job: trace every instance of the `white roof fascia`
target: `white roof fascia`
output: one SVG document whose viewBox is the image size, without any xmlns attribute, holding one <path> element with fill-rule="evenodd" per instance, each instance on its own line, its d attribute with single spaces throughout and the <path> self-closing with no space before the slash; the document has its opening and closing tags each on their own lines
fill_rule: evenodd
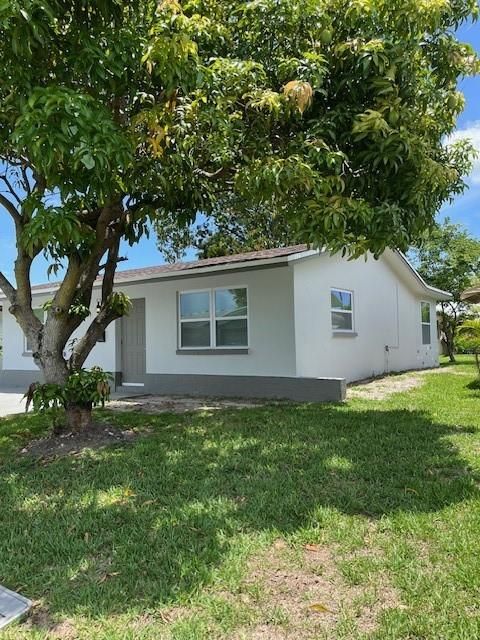
<svg viewBox="0 0 480 640">
<path fill-rule="evenodd" d="M 452 299 L 452 293 L 430 286 L 423 278 L 404 254 L 401 251 L 397 250 L 394 253 L 400 257 L 402 261 L 409 269 L 420 283 L 423 289 L 438 300 L 441 301 L 446 301 Z"/>
</svg>

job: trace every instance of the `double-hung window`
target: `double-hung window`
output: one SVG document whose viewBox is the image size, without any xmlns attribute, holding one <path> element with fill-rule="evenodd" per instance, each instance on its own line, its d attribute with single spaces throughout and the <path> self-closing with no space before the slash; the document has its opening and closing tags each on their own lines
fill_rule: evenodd
<svg viewBox="0 0 480 640">
<path fill-rule="evenodd" d="M 179 293 L 179 343 L 180 349 L 248 348 L 248 313 L 247 290 L 245 286 L 237 288 L 220 288 L 205 290 L 183 292 Z"/>
<path fill-rule="evenodd" d="M 353 292 L 346 290 L 331 288 L 331 314 L 332 330 L 335 332 L 353 332 L 354 328 L 353 315 Z"/>
<path fill-rule="evenodd" d="M 431 312 L 430 303 L 421 301 L 421 318 L 422 340 L 422 344 L 427 345 L 431 344 Z"/>
<path fill-rule="evenodd" d="M 34 308 L 33 311 L 34 314 L 40 321 L 43 324 L 45 320 L 45 312 L 43 308 Z M 25 335 L 24 340 L 24 350 L 26 354 L 31 354 L 33 351 L 33 346 L 30 341 Z"/>
</svg>

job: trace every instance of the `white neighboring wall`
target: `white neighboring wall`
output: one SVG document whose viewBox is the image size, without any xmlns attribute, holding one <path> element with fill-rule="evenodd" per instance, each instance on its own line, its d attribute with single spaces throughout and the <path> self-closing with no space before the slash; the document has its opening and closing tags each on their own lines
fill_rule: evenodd
<svg viewBox="0 0 480 640">
<path fill-rule="evenodd" d="M 349 382 L 393 371 L 438 366 L 438 354 L 435 321 L 435 308 L 436 300 L 417 291 L 412 274 L 406 272 L 405 265 L 399 264 L 397 273 L 390 265 L 390 261 L 383 255 L 377 262 L 372 258 L 348 261 L 338 256 L 323 254 L 317 257 L 296 261 L 294 269 L 296 347 L 298 376 L 343 377 Z M 330 294 L 331 288 L 353 291 L 354 335 L 336 334 L 332 331 Z M 422 300 L 431 302 L 431 345 L 422 345 L 421 314 L 420 304 Z M 392 265 L 398 258 L 393 256 Z"/>
</svg>

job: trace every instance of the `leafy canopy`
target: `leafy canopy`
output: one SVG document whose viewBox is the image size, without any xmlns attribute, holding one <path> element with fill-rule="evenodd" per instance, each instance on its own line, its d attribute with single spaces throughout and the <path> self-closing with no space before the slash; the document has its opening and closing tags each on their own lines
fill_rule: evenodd
<svg viewBox="0 0 480 640">
<path fill-rule="evenodd" d="M 181 259 L 189 248 L 195 248 L 199 258 L 206 258 L 236 254 L 247 251 L 254 251 L 290 245 L 296 243 L 296 235 L 288 222 L 284 207 L 268 206 L 264 203 L 249 202 L 232 192 L 219 198 L 207 217 L 199 215 L 193 224 L 181 228 L 173 215 L 165 216 L 155 224 L 157 245 L 166 260 L 172 262 Z"/>
<path fill-rule="evenodd" d="M 480 276 L 480 240 L 471 236 L 465 228 L 446 219 L 443 223 L 437 226 L 432 232 L 429 238 L 418 248 L 412 250 L 412 256 L 416 266 L 422 276 L 433 286 L 451 292 L 455 304 L 460 302 L 462 292 L 473 284 Z"/>
<path fill-rule="evenodd" d="M 464 101 L 455 88 L 459 76 L 476 72 L 479 68 L 472 49 L 456 40 L 454 29 L 479 11 L 475 0 L 193 0 L 130 1 L 112 0 L 0 0 L 0 153 L 14 209 L 21 214 L 21 248 L 32 257 L 43 250 L 54 263 L 87 258 L 98 245 L 98 233 L 120 234 L 133 244 L 146 232 L 148 219 L 173 220 L 181 226 L 191 222 L 198 210 L 210 214 L 222 199 L 234 195 L 250 206 L 281 211 L 296 240 L 378 254 L 388 245 L 404 248 L 432 225 L 435 213 L 446 200 L 463 189 L 462 175 L 469 169 L 469 144 L 445 145 L 445 136 L 452 132 Z M 122 215 L 108 217 L 107 231 L 98 221 L 98 210 L 115 205 Z"/>
</svg>

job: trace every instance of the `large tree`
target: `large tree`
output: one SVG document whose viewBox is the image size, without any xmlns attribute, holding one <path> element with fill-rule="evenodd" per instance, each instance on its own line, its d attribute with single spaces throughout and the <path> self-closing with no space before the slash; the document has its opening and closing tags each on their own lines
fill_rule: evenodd
<svg viewBox="0 0 480 640">
<path fill-rule="evenodd" d="M 167 261 L 172 262 L 180 259 L 184 256 L 187 249 L 195 248 L 198 258 L 208 258 L 291 245 L 296 242 L 296 235 L 283 209 L 276 207 L 274 203 L 268 204 L 264 202 L 250 202 L 235 193 L 227 193 L 218 199 L 207 216 L 200 214 L 191 225 L 179 226 L 175 216 L 168 216 L 156 221 L 154 225 L 158 247 Z"/>
<path fill-rule="evenodd" d="M 455 362 L 455 339 L 457 334 L 458 326 L 468 313 L 468 304 L 461 300 L 461 293 L 480 278 L 480 240 L 471 236 L 465 228 L 446 219 L 431 232 L 428 238 L 417 248 L 411 249 L 411 256 L 419 272 L 428 283 L 440 289 L 448 291 L 452 294 L 452 300 L 440 302 L 440 327 L 442 331 L 450 361 Z"/>
<path fill-rule="evenodd" d="M 0 0 L 0 114 L 1 204 L 14 225 L 17 244 L 14 282 L 0 273 L 0 285 L 10 302 L 10 309 L 33 346 L 33 356 L 48 383 L 63 385 L 80 369 L 107 325 L 127 311 L 128 301 L 112 288 L 122 239 L 137 243 L 152 220 L 173 219 L 179 226 L 190 223 L 198 210 L 208 215 L 223 196 L 233 193 L 251 204 L 265 203 L 283 211 L 298 240 L 359 253 L 369 250 L 378 255 L 387 246 L 404 247 L 430 226 L 440 205 L 463 189 L 462 175 L 468 167 L 468 144 L 444 145 L 445 135 L 451 133 L 464 101 L 456 89 L 457 77 L 479 69 L 472 49 L 456 40 L 455 27 L 478 13 L 476 0 L 190 0 L 173 0 Z M 65 275 L 49 306 L 44 325 L 33 313 L 30 272 L 33 259 L 43 252 L 54 271 L 62 265 Z M 66 359 L 63 354 L 70 337 L 87 317 L 95 278 L 103 276 L 100 308 Z M 77 409 L 90 410 L 69 403 L 68 416 L 76 422 Z"/>
</svg>

